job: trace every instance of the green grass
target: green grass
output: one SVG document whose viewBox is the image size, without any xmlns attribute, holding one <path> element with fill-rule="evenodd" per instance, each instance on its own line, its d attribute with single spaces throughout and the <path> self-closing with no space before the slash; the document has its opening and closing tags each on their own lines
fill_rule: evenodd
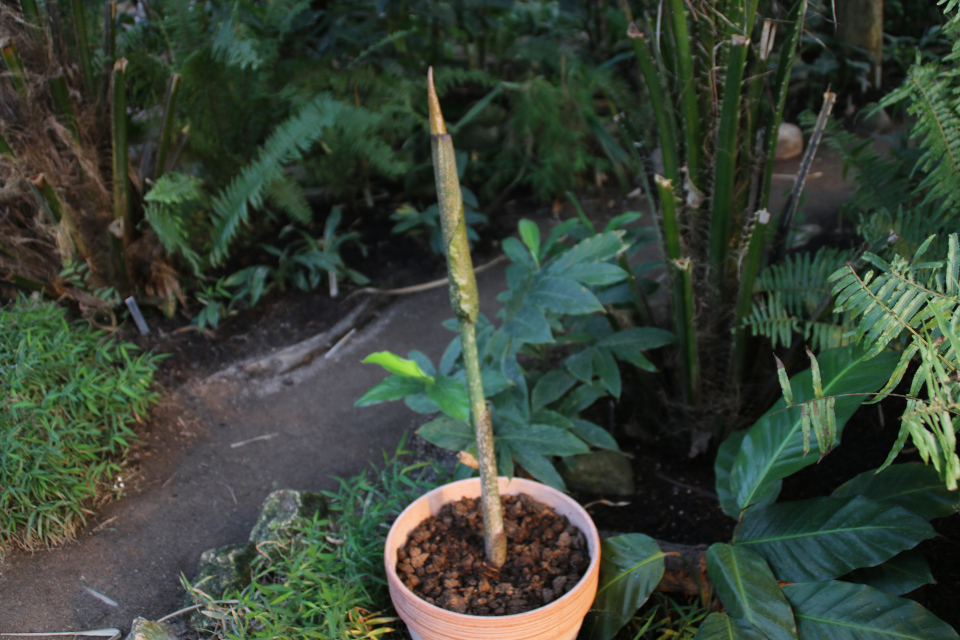
<svg viewBox="0 0 960 640">
<path fill-rule="evenodd" d="M 202 613 L 222 622 L 217 637 L 231 640 L 252 639 L 274 640 L 311 638 L 322 639 L 398 637 L 393 628 L 403 625 L 393 617 L 383 564 L 383 548 L 388 530 L 398 514 L 415 498 L 438 485 L 435 473 L 426 473 L 425 463 L 407 465 L 398 458 L 405 452 L 399 449 L 393 459 L 385 459 L 384 468 L 365 472 L 348 480 L 340 480 L 338 492 L 324 492 L 330 503 L 330 514 L 300 523 L 296 535 L 284 546 L 254 560 L 252 582 L 241 594 L 225 594 L 233 602 L 209 603 Z"/>
<path fill-rule="evenodd" d="M 0 309 L 0 512 L 0 551 L 13 545 L 28 549 L 55 545 L 70 539 L 84 522 L 96 493 L 119 471 L 118 458 L 134 435 L 130 427 L 160 395 L 150 388 L 158 357 L 137 352 L 133 345 L 118 343 L 84 322 L 68 323 L 65 311 L 54 304 L 24 299 Z"/>
</svg>

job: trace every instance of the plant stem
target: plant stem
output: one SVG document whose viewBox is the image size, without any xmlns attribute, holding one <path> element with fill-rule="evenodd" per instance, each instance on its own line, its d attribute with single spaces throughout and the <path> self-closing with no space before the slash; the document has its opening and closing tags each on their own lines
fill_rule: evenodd
<svg viewBox="0 0 960 640">
<path fill-rule="evenodd" d="M 126 59 L 120 58 L 113 67 L 111 110 L 112 116 L 113 176 L 113 201 L 114 219 L 110 231 L 111 252 L 113 257 L 114 281 L 125 289 L 127 277 L 125 259 L 125 249 L 132 239 L 133 231 L 130 213 L 126 119 L 126 82 L 125 77 Z"/>
<path fill-rule="evenodd" d="M 60 70 L 48 80 L 48 84 L 54 104 L 56 110 L 59 118 L 64 125 L 71 133 L 75 141 L 79 144 L 81 144 L 80 134 L 73 105 L 69 95 L 69 90 L 65 79 L 62 70 Z"/>
<path fill-rule="evenodd" d="M 173 135 L 174 117 L 181 79 L 181 74 L 175 73 L 171 75 L 166 94 L 164 113 L 157 153 L 156 164 L 154 174 L 155 180 L 160 178 L 164 173 L 168 155 Z"/>
<path fill-rule="evenodd" d="M 691 46 L 683 0 L 670 0 L 667 8 L 672 19 L 677 61 L 678 80 L 681 102 L 681 120 L 684 133 L 688 173 L 692 182 L 699 187 L 703 186 L 700 175 L 701 167 L 701 149 L 703 142 L 700 124 L 700 117 Z"/>
<path fill-rule="evenodd" d="M 16 47 L 12 42 L 7 42 L 2 47 L 0 54 L 5 66 L 10 74 L 12 83 L 18 92 L 24 99 L 28 99 L 28 92 L 25 73 L 21 60 Z"/>
<path fill-rule="evenodd" d="M 766 234 L 770 218 L 769 212 L 764 209 L 756 213 L 756 220 L 743 261 L 738 299 L 734 324 L 734 337 L 732 346 L 733 368 L 735 379 L 739 381 L 743 377 L 746 352 L 747 334 L 743 323 L 752 309 L 753 291 L 756 276 L 762 257 Z"/>
<path fill-rule="evenodd" d="M 493 438 L 491 417 L 484 399 L 475 334 L 475 324 L 479 315 L 479 300 L 466 231 L 466 225 L 452 139 L 447 132 L 433 82 L 432 67 L 428 72 L 428 90 L 430 117 L 431 145 L 441 222 L 447 259 L 451 305 L 459 323 L 470 403 L 472 424 L 475 431 L 480 473 L 486 554 L 488 563 L 498 568 L 503 564 L 506 554 L 506 536 L 504 532 Z"/>
<path fill-rule="evenodd" d="M 71 4 L 73 15 L 73 25 L 77 42 L 78 53 L 80 60 L 80 65 L 88 100 L 93 101 L 96 97 L 96 90 L 93 75 L 84 7 L 83 0 L 71 0 Z"/>
</svg>

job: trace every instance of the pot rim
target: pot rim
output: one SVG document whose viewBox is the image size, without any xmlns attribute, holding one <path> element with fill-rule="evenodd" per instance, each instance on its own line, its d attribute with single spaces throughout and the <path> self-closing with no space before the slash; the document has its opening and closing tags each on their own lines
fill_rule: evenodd
<svg viewBox="0 0 960 640">
<path fill-rule="evenodd" d="M 590 563 L 578 582 L 569 591 L 559 598 L 541 607 L 520 613 L 497 616 L 486 616 L 454 612 L 430 603 L 418 596 L 403 583 L 396 571 L 396 562 L 389 562 L 389 542 L 394 536 L 396 526 L 418 502 L 430 499 L 434 495 L 460 485 L 479 484 L 480 478 L 474 477 L 452 482 L 440 486 L 419 497 L 404 509 L 391 525 L 384 547 L 384 560 L 388 581 L 420 601 L 425 607 L 436 610 L 437 615 L 458 617 L 464 620 L 510 620 L 533 614 L 540 614 L 554 608 L 561 608 L 565 606 L 565 602 L 576 597 L 578 590 L 598 568 L 600 560 L 600 536 L 595 524 L 587 511 L 575 500 L 566 494 L 548 485 L 535 481 L 517 477 L 498 476 L 502 496 L 505 489 L 518 489 L 505 495 L 517 495 L 525 493 L 524 488 L 533 486 L 551 493 L 583 518 L 588 525 L 587 530 L 577 524 L 586 537 L 591 556 Z M 402 546 L 405 540 L 396 547 Z"/>
</svg>

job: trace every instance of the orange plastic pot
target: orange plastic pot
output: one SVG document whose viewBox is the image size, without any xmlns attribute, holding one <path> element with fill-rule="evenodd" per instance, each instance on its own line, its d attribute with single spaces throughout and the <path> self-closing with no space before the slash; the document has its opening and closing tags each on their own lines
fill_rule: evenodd
<svg viewBox="0 0 960 640">
<path fill-rule="evenodd" d="M 591 560 L 586 573 L 574 588 L 558 599 L 538 609 L 519 614 L 500 616 L 475 616 L 448 611 L 422 600 L 403 584 L 396 571 L 398 549 L 406 543 L 409 533 L 425 519 L 437 513 L 442 506 L 465 497 L 480 497 L 480 484 L 477 478 L 459 481 L 439 487 L 416 500 L 401 514 L 391 528 L 386 540 L 384 559 L 391 598 L 399 615 L 408 626 L 414 640 L 574 640 L 597 592 L 600 561 L 600 540 L 596 527 L 585 510 L 575 501 L 561 492 L 539 483 L 523 479 L 500 477 L 499 484 L 502 495 L 526 494 L 565 516 L 586 535 Z"/>
</svg>

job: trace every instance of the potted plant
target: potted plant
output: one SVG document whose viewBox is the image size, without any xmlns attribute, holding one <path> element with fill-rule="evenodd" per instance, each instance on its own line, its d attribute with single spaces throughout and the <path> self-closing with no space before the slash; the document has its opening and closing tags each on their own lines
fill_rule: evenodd
<svg viewBox="0 0 960 640">
<path fill-rule="evenodd" d="M 440 487 L 419 498 L 398 517 L 387 536 L 384 557 L 390 593 L 395 607 L 415 639 L 451 638 L 544 639 L 571 639 L 576 636 L 596 594 L 600 564 L 600 540 L 595 525 L 582 507 L 563 493 L 539 483 L 519 478 L 497 477 L 491 417 L 485 403 L 476 344 L 475 326 L 479 312 L 479 302 L 466 233 L 462 201 L 452 141 L 446 129 L 434 87 L 431 68 L 428 74 L 428 86 L 432 151 L 448 268 L 451 303 L 458 321 L 462 341 L 471 421 L 475 434 L 480 477 L 463 480 Z M 402 562 L 409 576 L 411 563 L 424 556 L 420 548 L 405 549 L 411 533 L 445 506 L 465 498 L 481 500 L 484 554 L 479 564 L 490 578 L 485 587 L 495 593 L 500 571 L 508 566 L 508 534 L 505 530 L 501 498 L 524 495 L 549 508 L 582 533 L 585 548 L 581 552 L 582 576 L 572 588 L 563 583 L 555 590 L 552 583 L 540 591 L 547 603 L 535 609 L 503 615 L 477 615 L 443 608 L 422 598 L 404 583 L 398 570 L 398 561 Z M 519 498 L 509 498 L 515 506 Z M 569 528 L 558 535 L 566 536 Z"/>
</svg>

